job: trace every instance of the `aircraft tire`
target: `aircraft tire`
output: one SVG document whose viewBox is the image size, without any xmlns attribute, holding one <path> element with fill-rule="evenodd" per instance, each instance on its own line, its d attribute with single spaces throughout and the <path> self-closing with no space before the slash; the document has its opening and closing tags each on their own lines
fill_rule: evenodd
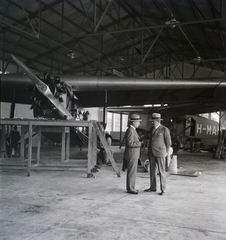
<svg viewBox="0 0 226 240">
<path fill-rule="evenodd" d="M 173 153 L 177 153 L 180 149 L 180 142 L 177 138 L 173 138 L 172 141 L 172 143 Z"/>
</svg>

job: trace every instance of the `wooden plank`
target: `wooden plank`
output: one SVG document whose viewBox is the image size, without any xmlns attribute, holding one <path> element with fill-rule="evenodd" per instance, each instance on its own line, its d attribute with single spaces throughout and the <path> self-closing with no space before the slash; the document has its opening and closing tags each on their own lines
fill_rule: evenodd
<svg viewBox="0 0 226 240">
<path fill-rule="evenodd" d="M 172 175 L 185 176 L 192 177 L 196 177 L 201 176 L 202 173 L 201 172 L 197 172 L 196 170 L 196 172 L 188 171 L 182 171 L 184 172 L 172 173 L 170 174 Z"/>
<path fill-rule="evenodd" d="M 0 157 L 3 158 L 5 154 L 6 149 L 5 148 L 6 141 L 5 132 L 5 125 L 2 125 L 1 134 L 1 152 Z"/>
<path fill-rule="evenodd" d="M 66 160 L 69 160 L 70 154 L 70 132 L 69 127 L 64 127 L 66 128 L 65 133 L 66 131 Z"/>
<path fill-rule="evenodd" d="M 220 134 L 220 140 L 219 140 L 217 148 L 214 154 L 214 158 L 217 159 L 221 159 L 219 158 L 223 157 L 224 149 L 224 143 L 226 136 L 226 130 L 222 130 L 222 132 Z"/>
<path fill-rule="evenodd" d="M 222 137 L 220 149 L 218 159 L 219 159 L 223 158 L 224 150 L 224 144 L 226 137 L 226 130 L 222 130 Z"/>
<path fill-rule="evenodd" d="M 68 131 L 69 127 L 65 127 L 53 126 L 49 127 L 48 125 L 48 127 L 44 126 L 41 126 L 41 132 L 49 132 L 47 133 L 56 132 L 60 133 L 65 132 L 66 134 L 69 130 Z M 34 133 L 34 130 L 33 131 Z"/>
<path fill-rule="evenodd" d="M 25 126 L 22 126 L 21 128 L 21 132 L 20 147 L 20 159 L 23 160 L 24 160 L 25 156 L 24 158 L 25 154 L 25 150 L 24 152 L 25 148 L 24 146 L 25 142 L 24 140 L 25 132 L 25 128 L 26 130 Z"/>
<path fill-rule="evenodd" d="M 95 121 L 93 121 L 93 125 L 95 130 L 96 130 L 97 134 L 98 135 L 107 155 L 107 157 L 110 161 L 114 170 L 116 173 L 119 178 L 120 176 L 120 171 L 114 160 L 112 152 L 110 147 L 109 146 L 103 133 L 101 130 L 101 127 L 99 123 Z"/>
<path fill-rule="evenodd" d="M 0 124 L 3 125 L 3 124 L 10 125 L 29 125 L 29 122 L 31 122 L 33 126 L 47 126 L 54 127 L 52 126 L 63 127 L 88 127 L 89 123 L 89 121 L 76 121 L 76 123 L 73 119 L 73 121 L 69 120 L 49 120 L 31 119 L 16 119 L 4 118 L 0 118 Z"/>
<path fill-rule="evenodd" d="M 65 160 L 65 146 L 66 142 L 65 135 L 66 137 L 65 128 L 63 132 L 62 130 L 62 134 L 61 149 L 61 162 L 64 162 Z"/>
<path fill-rule="evenodd" d="M 92 157 L 93 161 L 92 165 L 94 168 L 97 164 L 97 133 L 94 128 L 93 129 L 93 134 L 92 149 L 92 153 L 93 159 Z M 91 126 L 93 127 L 93 125 Z"/>
<path fill-rule="evenodd" d="M 11 159 L 8 159 L 8 161 L 1 161 L 0 159 L 0 166 L 26 166 L 27 168 L 27 161 L 9 161 L 13 158 L 9 158 Z"/>
<path fill-rule="evenodd" d="M 87 176 L 88 178 L 93 177 L 93 173 L 91 172 L 92 168 L 92 159 L 93 155 L 92 157 L 93 149 L 92 145 L 93 143 L 93 127 L 90 123 L 89 126 L 89 132 L 88 147 L 88 157 L 87 172 Z"/>
<path fill-rule="evenodd" d="M 30 121 L 29 124 L 29 140 L 28 153 L 28 157 L 27 172 L 27 176 L 30 176 L 31 168 L 32 151 L 32 125 Z"/>
<path fill-rule="evenodd" d="M 37 163 L 39 166 L 40 162 L 40 155 L 41 141 L 41 127 L 38 127 L 38 136 L 37 151 Z"/>
</svg>

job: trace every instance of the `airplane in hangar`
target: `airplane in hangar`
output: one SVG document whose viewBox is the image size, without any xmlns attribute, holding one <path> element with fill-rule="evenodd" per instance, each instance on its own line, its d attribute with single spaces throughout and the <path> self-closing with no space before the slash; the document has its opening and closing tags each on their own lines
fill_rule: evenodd
<svg viewBox="0 0 226 240">
<path fill-rule="evenodd" d="M 132 112 L 138 112 L 142 120 L 138 129 L 139 135 L 144 137 L 149 134 L 150 129 L 152 126 L 150 119 L 153 112 L 161 112 L 162 124 L 167 127 L 170 131 L 172 140 L 172 146 L 175 154 L 181 149 L 194 151 L 205 150 L 211 151 L 215 150 L 218 144 L 218 140 L 219 130 L 226 129 L 226 116 L 225 112 L 211 113 L 202 114 L 198 115 L 182 115 L 178 113 L 172 116 L 160 111 L 161 106 L 138 106 L 134 107 L 127 106 L 123 107 L 109 107 L 108 112 L 128 115 Z M 217 119 L 213 120 L 209 116 L 218 117 L 222 119 L 218 123 Z M 122 146 L 124 139 L 120 136 L 121 147 Z M 144 143 L 145 147 L 148 145 Z"/>
<path fill-rule="evenodd" d="M 75 119 L 75 114 L 79 106 L 88 107 L 108 107 L 128 105 L 140 105 L 162 103 L 158 111 L 171 118 L 177 118 L 189 114 L 196 114 L 221 111 L 226 111 L 226 102 L 225 93 L 226 83 L 225 79 L 219 78 L 204 80 L 206 79 L 185 80 L 157 79 L 135 78 L 105 77 L 97 76 L 99 77 L 78 76 L 70 75 L 52 76 L 48 75 L 44 77 L 36 76 L 18 57 L 11 55 L 13 59 L 23 72 L 22 74 L 1 74 L 1 102 L 11 102 L 11 117 L 13 117 L 13 112 L 16 103 L 30 104 L 34 112 L 34 117 L 38 117 L 56 119 L 66 119 L 68 120 Z"/>
</svg>

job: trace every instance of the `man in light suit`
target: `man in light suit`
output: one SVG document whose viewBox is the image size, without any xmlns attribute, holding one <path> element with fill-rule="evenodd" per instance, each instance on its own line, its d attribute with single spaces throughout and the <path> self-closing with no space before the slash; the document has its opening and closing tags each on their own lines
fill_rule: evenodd
<svg viewBox="0 0 226 240">
<path fill-rule="evenodd" d="M 146 192 L 156 192 L 157 186 L 157 181 L 156 183 L 157 175 L 157 168 L 159 172 L 160 182 L 160 188 L 161 190 L 160 195 L 163 195 L 165 193 L 166 183 L 165 162 L 166 157 L 168 154 L 171 144 L 171 138 L 169 129 L 161 124 L 161 115 L 158 113 L 152 113 L 152 118 L 148 120 L 152 122 L 153 126 L 150 130 L 150 141 L 148 149 L 148 155 L 150 163 L 150 188 L 143 190 Z"/>
<path fill-rule="evenodd" d="M 138 194 L 138 190 L 135 189 L 135 185 L 136 177 L 137 170 L 138 160 L 140 156 L 140 148 L 142 143 L 140 138 L 136 130 L 140 124 L 141 119 L 139 115 L 137 114 L 131 114 L 130 119 L 129 118 L 130 125 L 127 130 L 125 134 L 125 149 L 123 161 L 123 169 L 121 170 L 125 171 L 127 167 L 126 189 L 128 193 L 133 194 Z"/>
</svg>

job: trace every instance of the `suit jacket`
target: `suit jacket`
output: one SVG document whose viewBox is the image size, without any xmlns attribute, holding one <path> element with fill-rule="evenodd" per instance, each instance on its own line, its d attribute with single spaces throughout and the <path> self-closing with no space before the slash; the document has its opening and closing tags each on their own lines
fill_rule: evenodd
<svg viewBox="0 0 226 240">
<path fill-rule="evenodd" d="M 138 160 L 138 159 L 140 156 L 140 151 L 141 143 L 140 138 L 138 134 L 135 129 L 134 129 L 130 126 L 127 130 L 125 134 L 125 150 L 123 160 L 123 165 L 122 169 L 124 172 L 127 167 L 127 161 L 131 160 L 134 161 Z"/>
<path fill-rule="evenodd" d="M 153 126 L 150 130 L 150 141 L 148 149 L 148 156 L 152 155 L 151 154 L 151 153 L 156 157 L 166 157 L 168 153 L 169 149 L 171 145 L 171 139 L 170 132 L 168 128 L 160 124 L 158 128 L 156 130 Z"/>
</svg>

